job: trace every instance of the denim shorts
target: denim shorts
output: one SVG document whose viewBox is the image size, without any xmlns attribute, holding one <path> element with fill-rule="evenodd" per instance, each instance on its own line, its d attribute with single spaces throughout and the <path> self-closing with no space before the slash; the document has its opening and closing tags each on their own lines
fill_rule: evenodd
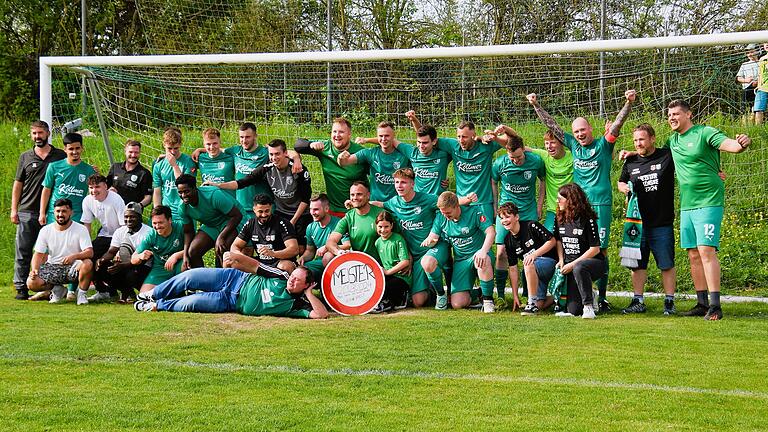
<svg viewBox="0 0 768 432">
<path fill-rule="evenodd" d="M 753 112 L 763 112 L 767 110 L 768 104 L 768 92 L 760 90 L 755 90 L 755 98 L 753 108 Z"/>
<path fill-rule="evenodd" d="M 639 269 L 643 270 L 647 269 L 651 253 L 653 254 L 657 267 L 661 270 L 666 270 L 674 267 L 674 259 L 675 255 L 674 248 L 674 231 L 672 225 L 649 228 L 643 228 L 643 235 L 641 241 L 641 258 L 638 262 L 638 266 L 634 269 Z"/>
</svg>

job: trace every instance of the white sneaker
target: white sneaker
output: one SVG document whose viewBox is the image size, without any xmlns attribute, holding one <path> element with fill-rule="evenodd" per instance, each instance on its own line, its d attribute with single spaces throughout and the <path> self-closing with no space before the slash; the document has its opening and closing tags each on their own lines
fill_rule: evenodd
<svg viewBox="0 0 768 432">
<path fill-rule="evenodd" d="M 50 292 L 50 298 L 49 303 L 59 303 L 65 300 L 67 294 L 67 290 L 64 286 L 60 285 L 54 285 Z"/>
<path fill-rule="evenodd" d="M 595 319 L 596 316 L 595 313 L 594 307 L 591 305 L 584 305 L 583 310 L 582 318 L 585 319 Z"/>
<path fill-rule="evenodd" d="M 75 291 L 68 291 L 66 295 L 66 300 L 69 301 L 75 301 L 77 298 Z"/>
<path fill-rule="evenodd" d="M 107 292 L 97 292 L 97 293 L 87 298 L 88 302 L 97 302 L 108 301 L 112 300 L 112 296 Z"/>
<path fill-rule="evenodd" d="M 495 305 L 493 301 L 494 300 L 483 300 L 482 303 L 482 309 L 483 313 L 494 313 L 495 311 Z"/>
<path fill-rule="evenodd" d="M 77 305 L 84 305 L 89 303 L 89 301 L 87 297 L 87 292 L 83 290 L 79 289 L 77 291 Z"/>
<path fill-rule="evenodd" d="M 574 315 L 568 312 L 562 311 L 555 313 L 556 318 L 557 317 L 573 317 Z"/>
</svg>

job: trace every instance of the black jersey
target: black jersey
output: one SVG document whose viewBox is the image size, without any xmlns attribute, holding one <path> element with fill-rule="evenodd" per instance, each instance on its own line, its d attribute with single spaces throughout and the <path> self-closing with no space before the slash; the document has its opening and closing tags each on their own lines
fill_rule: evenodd
<svg viewBox="0 0 768 432">
<path fill-rule="evenodd" d="M 562 243 L 564 254 L 564 263 L 566 264 L 574 261 L 592 247 L 596 246 L 600 247 L 600 241 L 597 224 L 594 219 L 590 218 L 585 221 L 578 219 L 572 222 L 568 222 L 561 225 L 555 222 L 555 235 L 557 240 Z M 603 255 L 600 253 L 593 258 L 599 259 L 603 259 Z"/>
<path fill-rule="evenodd" d="M 23 183 L 20 199 L 18 206 L 18 211 L 31 212 L 37 214 L 40 209 L 40 197 L 42 193 L 44 177 L 49 164 L 66 158 L 66 153 L 60 149 L 52 146 L 51 150 L 45 159 L 40 158 L 33 149 L 26 151 L 20 155 L 15 176 L 15 180 Z"/>
<path fill-rule="evenodd" d="M 668 148 L 657 148 L 652 154 L 646 157 L 634 156 L 627 158 L 622 169 L 619 181 L 625 183 L 632 182 L 634 191 L 637 195 L 640 212 L 645 227 L 655 227 L 672 225 L 674 220 L 674 165 L 671 152 Z"/>
<path fill-rule="evenodd" d="M 152 195 L 152 176 L 151 172 L 139 163 L 132 170 L 128 171 L 125 168 L 126 162 L 119 162 L 111 165 L 107 178 L 107 186 L 115 188 L 117 192 L 123 199 L 126 204 L 130 202 L 141 202 L 146 195 Z"/>
<path fill-rule="evenodd" d="M 257 218 L 250 219 L 243 227 L 237 237 L 252 245 L 254 249 L 255 257 L 261 262 L 268 265 L 276 265 L 279 260 L 278 258 L 262 256 L 257 251 L 264 246 L 272 250 L 282 250 L 286 248 L 285 241 L 291 239 L 296 239 L 296 234 L 293 226 L 290 221 L 274 213 L 267 222 L 263 225 L 258 222 Z"/>
<path fill-rule="evenodd" d="M 507 253 L 509 267 L 517 265 L 518 260 L 523 260 L 528 254 L 532 253 L 538 249 L 553 237 L 553 234 L 537 221 L 524 221 L 520 220 L 520 229 L 517 235 L 513 235 L 512 232 L 508 232 L 504 240 L 505 246 Z M 555 246 L 542 256 L 558 260 L 557 248 Z"/>
</svg>

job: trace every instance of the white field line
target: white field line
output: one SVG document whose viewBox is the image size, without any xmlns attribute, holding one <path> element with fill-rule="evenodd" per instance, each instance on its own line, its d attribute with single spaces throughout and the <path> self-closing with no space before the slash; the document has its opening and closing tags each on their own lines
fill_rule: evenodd
<svg viewBox="0 0 768 432">
<path fill-rule="evenodd" d="M 635 391 L 640 390 L 665 393 L 698 394 L 705 395 L 738 397 L 768 400 L 768 393 L 764 392 L 739 389 L 722 389 L 685 386 L 674 386 L 640 383 L 631 383 L 604 381 L 592 379 L 564 378 L 521 376 L 517 377 L 497 375 L 467 374 L 381 369 L 361 369 L 343 368 L 337 369 L 307 368 L 279 365 L 246 365 L 230 363 L 211 363 L 192 361 L 112 357 L 104 357 L 85 359 L 69 356 L 32 356 L 8 354 L 1 354 L 0 359 L 16 362 L 21 361 L 30 361 L 40 364 L 48 362 L 58 362 L 88 364 L 148 364 L 156 366 L 175 367 L 226 372 L 247 372 L 326 376 L 359 377 L 386 377 L 409 378 L 428 380 L 454 380 L 477 381 L 492 383 L 524 383 L 591 388 L 610 388 Z"/>
</svg>

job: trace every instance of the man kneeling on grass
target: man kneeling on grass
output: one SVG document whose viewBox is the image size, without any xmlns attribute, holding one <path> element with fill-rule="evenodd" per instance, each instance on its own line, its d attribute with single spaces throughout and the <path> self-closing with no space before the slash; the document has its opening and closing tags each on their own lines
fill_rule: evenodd
<svg viewBox="0 0 768 432">
<path fill-rule="evenodd" d="M 261 316 L 265 315 L 301 318 L 323 319 L 328 316 L 327 310 L 320 300 L 312 293 L 312 288 L 316 285 L 311 271 L 301 265 L 290 273 L 257 262 L 256 268 L 250 267 L 254 260 L 250 259 L 246 265 L 239 253 L 224 253 L 224 266 L 230 268 L 199 268 L 186 271 L 158 285 L 151 290 L 139 294 L 139 301 L 134 304 L 136 311 L 158 311 L 214 313 L 237 312 L 246 315 Z"/>
</svg>

